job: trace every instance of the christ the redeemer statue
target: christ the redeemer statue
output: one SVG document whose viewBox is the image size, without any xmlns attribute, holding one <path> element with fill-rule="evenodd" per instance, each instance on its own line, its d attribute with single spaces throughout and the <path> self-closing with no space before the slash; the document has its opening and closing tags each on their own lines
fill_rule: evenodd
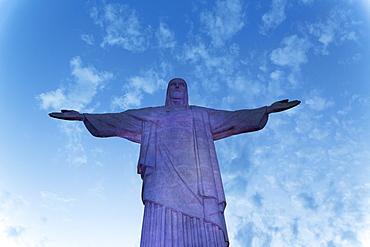
<svg viewBox="0 0 370 247">
<path fill-rule="evenodd" d="M 238 134 L 260 130 L 267 124 L 268 114 L 286 110 L 297 105 L 301 102 L 284 100 L 276 102 L 269 106 L 248 110 L 226 111 L 188 105 L 188 97 L 187 84 L 183 79 L 175 78 L 170 81 L 168 85 L 165 106 L 129 110 L 119 113 L 95 114 L 84 114 L 71 110 L 63 110 L 58 113 L 49 113 L 51 117 L 67 120 L 78 120 L 83 122 L 92 135 L 99 137 L 107 137 L 118 136 L 141 144 L 140 155 L 138 163 L 138 172 L 143 180 L 142 191 L 142 201 L 145 206 L 140 247 L 224 247 L 229 245 L 224 215 L 226 203 L 217 159 L 215 150 L 214 141 Z"/>
</svg>

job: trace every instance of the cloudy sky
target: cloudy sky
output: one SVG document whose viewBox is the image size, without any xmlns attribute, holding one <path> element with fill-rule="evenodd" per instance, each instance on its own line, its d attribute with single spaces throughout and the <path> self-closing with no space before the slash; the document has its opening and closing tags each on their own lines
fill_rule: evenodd
<svg viewBox="0 0 370 247">
<path fill-rule="evenodd" d="M 234 110 L 264 106 L 285 98 L 302 100 L 301 105 L 286 112 L 271 115 L 267 126 L 259 132 L 244 134 L 215 142 L 227 198 L 226 218 L 232 247 L 285 246 L 370 246 L 370 38 L 370 0 L 291 0 L 245 1 L 241 0 L 137 1 L 61 0 L 57 1 L 27 0 L 0 0 L 0 214 L 0 245 L 8 247 L 100 247 L 139 246 L 143 208 L 140 197 L 141 181 L 136 171 L 139 146 L 122 138 L 93 138 L 80 122 L 65 122 L 47 117 L 49 112 L 70 109 L 91 113 L 118 112 L 128 109 L 164 105 L 166 82 L 175 77 L 183 77 L 189 84 L 190 104 L 219 109 Z"/>
</svg>

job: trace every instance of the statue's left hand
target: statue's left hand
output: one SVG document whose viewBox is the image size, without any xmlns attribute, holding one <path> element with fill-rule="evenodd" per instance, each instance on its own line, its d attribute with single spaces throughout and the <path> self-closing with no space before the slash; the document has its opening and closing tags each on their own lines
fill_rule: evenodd
<svg viewBox="0 0 370 247">
<path fill-rule="evenodd" d="M 50 117 L 66 120 L 74 120 L 83 121 L 85 120 L 85 116 L 77 111 L 73 110 L 61 110 L 61 112 L 54 112 L 49 114 Z"/>
<path fill-rule="evenodd" d="M 270 106 L 267 107 L 267 113 L 272 113 L 284 111 L 288 109 L 292 108 L 300 104 L 302 102 L 298 100 L 288 101 L 290 100 L 286 99 L 284 100 L 278 101 L 274 103 Z"/>
</svg>

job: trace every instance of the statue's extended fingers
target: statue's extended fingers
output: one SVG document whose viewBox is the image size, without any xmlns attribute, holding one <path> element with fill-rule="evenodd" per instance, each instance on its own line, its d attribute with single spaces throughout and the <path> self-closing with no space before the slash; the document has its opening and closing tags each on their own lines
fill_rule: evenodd
<svg viewBox="0 0 370 247">
<path fill-rule="evenodd" d="M 294 104 L 294 106 L 301 104 L 300 103 L 302 102 L 298 100 L 294 100 L 290 102 Z"/>
<path fill-rule="evenodd" d="M 61 110 L 62 113 L 66 113 L 69 114 L 77 112 L 74 110 L 66 110 L 65 109 Z"/>
<path fill-rule="evenodd" d="M 294 107 L 301 103 L 300 101 L 296 100 L 288 102 L 287 103 L 287 109 L 293 108 Z"/>
<path fill-rule="evenodd" d="M 49 116 L 55 118 L 61 118 L 63 114 L 64 113 L 57 112 L 56 112 L 49 113 Z"/>
<path fill-rule="evenodd" d="M 290 101 L 287 99 L 285 99 L 277 102 L 282 103 L 286 103 Z"/>
</svg>

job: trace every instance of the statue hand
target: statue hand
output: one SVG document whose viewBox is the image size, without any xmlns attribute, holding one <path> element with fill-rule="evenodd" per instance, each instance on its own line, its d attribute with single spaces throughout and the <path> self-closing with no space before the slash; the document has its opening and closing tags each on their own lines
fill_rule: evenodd
<svg viewBox="0 0 370 247">
<path fill-rule="evenodd" d="M 83 121 L 85 120 L 85 116 L 77 111 L 73 110 L 61 110 L 61 112 L 57 112 L 49 113 L 49 116 L 55 118 L 66 120 L 74 120 Z"/>
<path fill-rule="evenodd" d="M 286 100 L 284 100 L 278 101 L 274 103 L 270 106 L 267 107 L 267 112 L 268 114 L 271 113 L 283 111 L 294 107 L 300 104 L 302 102 L 298 100 L 289 101 L 287 98 Z"/>
</svg>

